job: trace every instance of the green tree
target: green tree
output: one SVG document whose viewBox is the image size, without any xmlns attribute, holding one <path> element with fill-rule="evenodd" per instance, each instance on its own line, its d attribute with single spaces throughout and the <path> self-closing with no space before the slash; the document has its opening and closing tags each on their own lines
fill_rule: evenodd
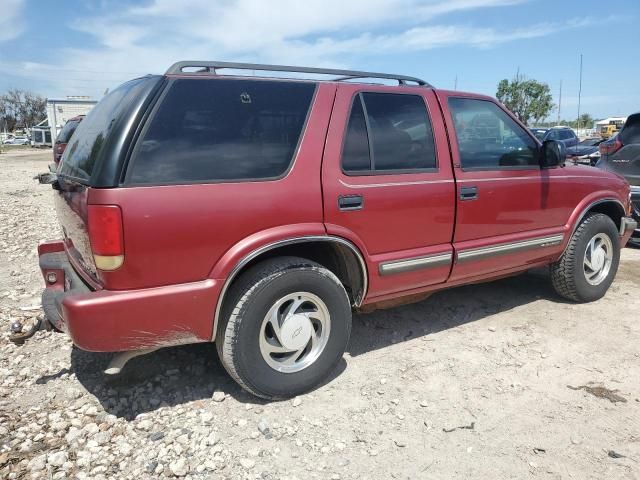
<svg viewBox="0 0 640 480">
<path fill-rule="evenodd" d="M 31 92 L 17 89 L 12 89 L 5 94 L 0 96 L 0 124 L 6 124 L 7 131 L 12 131 L 16 128 L 28 128 L 38 123 L 46 117 L 46 99 L 38 95 Z"/>
<path fill-rule="evenodd" d="M 527 126 L 532 119 L 536 124 L 547 117 L 554 107 L 551 92 L 549 87 L 546 83 L 541 83 L 533 79 L 527 79 L 523 75 L 518 75 L 510 81 L 506 79 L 501 80 L 498 85 L 496 96 L 507 108 L 513 112 L 515 116 Z"/>
<path fill-rule="evenodd" d="M 581 114 L 577 121 L 576 128 L 592 128 L 594 124 L 594 120 L 592 116 L 587 113 L 583 113 L 585 114 Z"/>
</svg>

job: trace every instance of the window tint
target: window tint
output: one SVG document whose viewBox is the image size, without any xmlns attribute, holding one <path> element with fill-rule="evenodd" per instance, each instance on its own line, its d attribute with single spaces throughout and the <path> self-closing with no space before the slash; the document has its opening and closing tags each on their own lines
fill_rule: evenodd
<svg viewBox="0 0 640 480">
<path fill-rule="evenodd" d="M 225 80 L 178 79 L 174 82 L 152 119 L 149 127 L 138 145 L 129 179 L 133 183 L 159 183 L 202 182 L 273 178 L 284 174 L 290 165 L 302 131 L 315 89 L 314 83 L 251 80 Z"/>
<path fill-rule="evenodd" d="M 371 166 L 369 144 L 365 118 L 361 100 L 359 95 L 354 99 L 349 120 L 342 158 L 342 164 L 345 171 L 357 171 L 370 170 Z"/>
<path fill-rule="evenodd" d="M 62 159 L 62 165 L 60 173 L 83 181 L 89 180 L 97 161 L 101 155 L 105 141 L 113 126 L 129 103 L 129 94 L 134 95 L 138 87 L 142 87 L 146 79 L 137 79 L 126 83 L 117 88 L 107 95 L 89 112 L 85 118 L 77 127 L 71 142 L 66 149 Z"/>
<path fill-rule="evenodd" d="M 383 171 L 414 170 L 435 168 L 437 164 L 432 129 L 424 101 L 420 96 L 400 94 L 372 93 L 363 93 L 355 96 L 347 131 L 342 162 L 345 172 L 354 172 L 366 170 Z M 368 126 L 365 121 L 365 112 L 368 122 Z"/>
<path fill-rule="evenodd" d="M 536 151 L 537 146 L 533 139 L 503 111 L 497 105 L 489 101 L 461 98 L 449 98 L 449 105 L 455 126 L 462 168 L 467 169 L 498 169 L 502 167 L 527 166 L 538 166 Z"/>
</svg>

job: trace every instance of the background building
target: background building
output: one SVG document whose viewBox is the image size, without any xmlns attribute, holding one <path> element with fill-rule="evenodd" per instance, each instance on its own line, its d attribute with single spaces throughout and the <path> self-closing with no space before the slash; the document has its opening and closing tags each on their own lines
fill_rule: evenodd
<svg viewBox="0 0 640 480">
<path fill-rule="evenodd" d="M 71 118 L 80 115 L 86 115 L 93 107 L 97 102 L 89 97 L 81 96 L 69 96 L 64 99 L 47 99 L 47 122 L 51 132 L 51 140 L 54 144 L 58 134 L 67 121 Z"/>
</svg>

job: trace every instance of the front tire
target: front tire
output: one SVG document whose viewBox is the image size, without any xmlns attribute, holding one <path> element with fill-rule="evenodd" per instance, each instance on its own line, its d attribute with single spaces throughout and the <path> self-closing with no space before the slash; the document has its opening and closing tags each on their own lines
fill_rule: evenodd
<svg viewBox="0 0 640 480">
<path fill-rule="evenodd" d="M 560 259 L 551 266 L 551 276 L 553 285 L 557 293 L 566 299 L 582 303 L 598 300 L 604 296 L 616 275 L 620 257 L 620 245 L 618 231 L 612 219 L 606 215 L 598 213 L 591 213 L 586 216 L 573 234 L 565 251 Z"/>
<path fill-rule="evenodd" d="M 345 288 L 331 271 L 312 261 L 296 257 L 279 257 L 258 264 L 251 268 L 234 283 L 224 304 L 216 339 L 218 354 L 226 370 L 244 389 L 257 396 L 273 400 L 292 397 L 311 390 L 321 384 L 334 369 L 342 357 L 347 346 L 351 329 L 351 307 Z"/>
</svg>

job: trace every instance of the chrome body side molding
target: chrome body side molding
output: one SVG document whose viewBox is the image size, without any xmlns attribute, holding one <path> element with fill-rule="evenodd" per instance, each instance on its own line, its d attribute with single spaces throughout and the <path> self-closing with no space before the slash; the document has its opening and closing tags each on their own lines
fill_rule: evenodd
<svg viewBox="0 0 640 480">
<path fill-rule="evenodd" d="M 469 261 L 489 258 L 500 255 L 513 253 L 521 251 L 547 247 L 561 244 L 565 235 L 559 234 L 555 235 L 542 237 L 527 240 L 484 247 L 461 250 L 457 255 L 457 263 L 463 263 Z"/>
<path fill-rule="evenodd" d="M 452 261 L 452 253 L 448 252 L 448 253 L 417 257 L 399 260 L 384 262 L 379 264 L 379 272 L 381 276 L 392 274 L 407 272 L 427 268 L 431 268 L 446 265 L 450 265 Z"/>
<path fill-rule="evenodd" d="M 325 236 L 304 236 L 291 238 L 270 243 L 256 249 L 241 259 L 236 265 L 227 277 L 220 292 L 216 307 L 214 319 L 214 328 L 212 334 L 212 340 L 215 340 L 216 330 L 218 323 L 221 309 L 225 295 L 231 283 L 243 268 L 251 261 L 267 251 L 277 248 L 298 243 L 313 242 L 331 242 L 340 244 L 348 248 L 353 252 L 357 259 L 362 273 L 362 292 L 358 297 L 354 299 L 354 306 L 359 307 L 366 296 L 368 288 L 368 276 L 366 264 L 362 255 L 356 246 L 351 242 L 340 237 L 327 235 Z"/>
</svg>

